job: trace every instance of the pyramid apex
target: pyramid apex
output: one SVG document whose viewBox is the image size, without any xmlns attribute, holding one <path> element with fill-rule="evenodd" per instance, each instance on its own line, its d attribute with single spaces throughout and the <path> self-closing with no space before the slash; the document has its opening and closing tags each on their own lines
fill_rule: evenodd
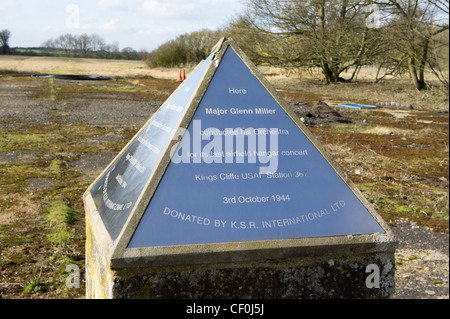
<svg viewBox="0 0 450 319">
<path fill-rule="evenodd" d="M 225 50 L 227 47 L 231 45 L 235 50 L 239 50 L 235 41 L 230 37 L 222 37 L 213 47 L 211 50 L 211 53 L 217 53 L 221 51 L 221 50 Z"/>
<path fill-rule="evenodd" d="M 221 49 L 223 44 L 227 39 L 226 37 L 222 37 L 213 47 L 211 50 L 211 53 L 217 53 Z"/>
</svg>

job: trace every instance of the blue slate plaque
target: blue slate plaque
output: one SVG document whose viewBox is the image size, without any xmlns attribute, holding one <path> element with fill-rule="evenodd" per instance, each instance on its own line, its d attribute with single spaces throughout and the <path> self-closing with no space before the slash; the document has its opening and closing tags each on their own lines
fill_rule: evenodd
<svg viewBox="0 0 450 319">
<path fill-rule="evenodd" d="M 127 248 L 135 248 L 284 239 L 341 236 L 380 233 L 386 233 L 333 168 L 245 64 L 232 48 L 228 47 L 184 137 L 175 150 L 173 157 Z"/>
<path fill-rule="evenodd" d="M 96 183 L 91 190 L 91 194 L 104 224 L 112 239 L 116 240 L 150 177 L 156 165 L 162 156 L 171 138 L 173 130 L 177 128 L 189 102 L 202 78 L 207 67 L 213 57 L 212 53 L 180 86 L 174 93 L 163 105 L 151 120 L 131 144 L 108 170 Z"/>
</svg>

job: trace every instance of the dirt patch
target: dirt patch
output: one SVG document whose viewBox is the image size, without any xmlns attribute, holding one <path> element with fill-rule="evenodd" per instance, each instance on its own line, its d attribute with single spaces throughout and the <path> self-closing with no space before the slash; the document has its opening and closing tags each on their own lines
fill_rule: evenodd
<svg viewBox="0 0 450 319">
<path fill-rule="evenodd" d="M 394 299 L 449 299 L 449 234 L 437 233 L 426 227 L 422 227 L 406 219 L 397 219 L 395 227 L 392 228 L 396 237 L 399 241 L 399 247 L 396 253 L 396 272 L 395 276 L 396 284 L 396 293 L 391 297 Z"/>
<path fill-rule="evenodd" d="M 30 178 L 32 179 L 27 179 L 26 181 L 28 184 L 27 190 L 30 191 L 41 191 L 48 190 L 54 184 L 54 180 L 47 178 Z"/>
<path fill-rule="evenodd" d="M 114 132 L 113 132 L 102 135 L 97 135 L 90 138 L 86 140 L 87 139 L 80 139 L 73 141 L 81 144 L 79 145 L 85 147 L 94 146 L 98 146 L 106 144 L 104 143 L 115 142 L 126 142 L 124 138 L 120 135 Z"/>
<path fill-rule="evenodd" d="M 412 117 L 416 115 L 413 112 L 409 111 L 391 110 L 388 112 L 396 118 L 399 119 L 404 119 L 408 117 Z"/>
<path fill-rule="evenodd" d="M 22 163 L 33 162 L 41 151 L 37 150 L 15 150 L 17 151 L 1 152 L 0 153 L 0 166 L 1 164 Z"/>
<path fill-rule="evenodd" d="M 86 153 L 82 154 L 78 160 L 74 161 L 68 162 L 68 166 L 72 169 L 84 173 L 88 179 L 93 181 L 112 161 L 118 154 L 115 152 L 106 152 L 96 153 Z"/>
<path fill-rule="evenodd" d="M 393 221 L 399 218 L 407 218 L 422 226 L 427 226 L 436 231 L 448 232 L 448 186 L 449 172 L 448 125 L 441 125 L 441 118 L 436 114 L 419 111 L 414 111 L 400 121 L 395 116 L 390 116 L 384 111 L 348 111 L 344 112 L 354 118 L 356 124 L 346 125 L 339 124 L 311 128 L 335 159 L 344 169 L 372 203 L 385 220 Z M 417 117 L 430 119 L 434 124 L 421 123 L 416 121 Z"/>
<path fill-rule="evenodd" d="M 0 112 L 0 120 L 3 124 L 2 127 L 7 129 L 19 126 L 23 123 L 24 119 L 32 121 L 41 125 L 45 125 L 51 122 L 48 111 L 51 106 L 51 102 L 45 99 L 41 100 L 31 99 L 33 95 L 32 89 L 43 89 L 48 91 L 47 87 L 38 81 L 34 81 L 30 78 L 21 78 L 3 77 L 1 80 L 2 82 L 0 86 L 1 103 Z M 46 97 L 50 96 L 48 93 Z"/>
<path fill-rule="evenodd" d="M 331 123 L 352 123 L 353 121 L 351 117 L 342 115 L 333 108 L 324 102 L 318 101 L 313 108 L 309 103 L 302 102 L 290 103 L 290 106 L 304 124 L 308 126 L 314 126 L 322 124 Z"/>
</svg>

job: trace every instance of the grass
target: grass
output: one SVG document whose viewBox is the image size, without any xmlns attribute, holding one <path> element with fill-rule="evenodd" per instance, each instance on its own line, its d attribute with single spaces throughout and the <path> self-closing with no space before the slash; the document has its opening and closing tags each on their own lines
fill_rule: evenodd
<svg viewBox="0 0 450 319">
<path fill-rule="evenodd" d="M 30 99 L 41 99 L 50 105 L 51 122 L 43 126 L 31 120 L 15 120 L 12 128 L 8 119 L 0 120 L 6 127 L 0 129 L 0 153 L 31 154 L 23 161 L 17 161 L 0 163 L 0 264 L 3 273 L 0 279 L 0 297 L 5 298 L 79 298 L 84 296 L 84 286 L 82 281 L 78 289 L 68 289 L 65 282 L 69 274 L 66 270 L 67 265 L 77 265 L 83 275 L 84 267 L 84 243 L 85 231 L 82 196 L 91 182 L 84 177 L 82 173 L 72 170 L 69 163 L 77 160 L 83 153 L 99 153 L 103 151 L 119 151 L 123 148 L 125 141 L 114 140 L 94 145 L 85 145 L 91 138 L 110 134 L 121 135 L 128 141 L 135 133 L 137 128 L 133 126 L 120 128 L 89 125 L 82 123 L 67 123 L 58 115 L 59 107 L 70 108 L 75 111 L 77 107 L 67 96 L 71 94 L 80 97 L 93 91 L 97 93 L 108 94 L 107 100 L 125 94 L 129 98 L 142 99 L 157 96 L 158 100 L 164 100 L 176 85 L 170 81 L 159 81 L 151 79 L 118 80 L 115 87 L 100 85 L 96 87 L 56 81 L 50 79 L 40 80 L 39 85 L 30 85 L 28 89 Z M 53 182 L 44 190 L 29 190 L 29 179 L 47 179 Z M 10 84 L 18 83 L 26 88 L 32 80 L 21 77 L 4 76 L 0 79 Z M 163 87 L 157 92 L 158 83 Z"/>
<path fill-rule="evenodd" d="M 119 127 L 124 142 L 112 141 L 93 146 L 84 143 L 95 137 L 119 132 L 117 127 L 103 127 L 81 123 L 66 123 L 58 114 L 58 108 L 64 108 L 75 112 L 79 106 L 72 98 L 89 98 L 93 93 L 105 99 L 150 100 L 164 101 L 175 88 L 178 70 L 149 70 L 139 61 L 110 61 L 75 59 L 71 62 L 66 59 L 50 58 L 4 57 L 0 59 L 0 71 L 20 61 L 20 67 L 12 71 L 38 71 L 42 73 L 64 70 L 118 77 L 118 81 L 110 84 L 92 86 L 58 81 L 42 80 L 42 85 L 29 87 L 30 98 L 51 101 L 52 122 L 42 126 L 32 121 L 23 121 L 15 128 L 0 128 L 0 153 L 19 151 L 40 151 L 27 162 L 0 163 L 0 266 L 2 273 L 0 280 L 0 296 L 6 298 L 82 298 L 84 294 L 83 283 L 80 289 L 66 289 L 67 265 L 77 265 L 83 274 L 85 230 L 82 197 L 90 182 L 81 173 L 71 169 L 69 163 L 78 159 L 85 153 L 118 152 L 139 128 L 131 126 Z M 391 80 L 374 84 L 363 77 L 358 83 L 325 85 L 316 75 L 295 74 L 288 76 L 272 72 L 267 77 L 280 91 L 287 100 L 309 102 L 324 100 L 333 103 L 337 101 L 368 102 L 391 100 L 414 104 L 415 110 L 399 111 L 386 109 L 357 111 L 337 109 L 340 113 L 351 116 L 356 124 L 333 124 L 310 128 L 313 133 L 382 216 L 394 226 L 396 218 L 407 218 L 437 231 L 448 232 L 448 197 L 449 163 L 448 96 L 436 89 L 428 92 L 416 92 L 406 79 Z M 27 181 L 32 178 L 52 179 L 53 183 L 47 190 L 29 191 Z M 0 81 L 28 86 L 30 79 L 4 76 Z M 9 124 L 9 119 L 2 119 L 0 123 Z M 443 111 L 447 116 L 436 114 Z"/>
<path fill-rule="evenodd" d="M 315 95 L 325 102 L 335 105 L 339 102 L 369 104 L 375 105 L 379 102 L 395 102 L 403 104 L 411 104 L 415 109 L 434 110 L 448 112 L 448 107 L 449 99 L 448 90 L 442 88 L 440 82 L 434 79 L 433 74 L 426 74 L 426 78 L 433 87 L 431 90 L 423 91 L 418 91 L 414 88 L 408 75 L 394 77 L 390 77 L 378 83 L 374 83 L 375 76 L 372 70 L 366 68 L 362 70 L 357 80 L 351 83 L 339 83 L 325 84 L 319 71 L 311 72 L 302 71 L 294 72 L 288 76 L 281 70 L 268 67 L 261 67 L 262 71 L 268 76 L 269 81 L 277 87 L 294 91 L 295 92 L 303 92 L 308 95 Z"/>
<path fill-rule="evenodd" d="M 130 77 L 135 78 L 153 78 L 174 80 L 177 79 L 179 69 L 165 69 L 163 68 L 149 69 L 146 65 L 144 61 L 118 60 L 108 59 L 71 58 L 63 57 L 35 57 L 6 55 L 8 56 L 0 56 L 0 74 L 17 73 L 32 73 L 53 74 L 62 73 L 69 74 L 74 73 L 79 74 L 111 76 L 118 78 Z"/>
<path fill-rule="evenodd" d="M 0 149 L 4 152 L 18 150 L 32 150 L 45 148 L 47 144 L 48 140 L 46 139 L 49 137 L 41 133 L 31 134 L 29 132 L 25 133 L 17 133 L 9 132 L 5 131 L 1 136 L 0 145 Z"/>
<path fill-rule="evenodd" d="M 425 124 L 417 123 L 415 118 L 427 113 L 414 113 L 399 125 L 394 116 L 390 118 L 393 125 L 390 126 L 383 113 L 389 112 L 389 110 L 367 111 L 370 115 L 370 123 L 349 125 L 335 124 L 312 128 L 313 132 L 325 146 L 327 150 L 343 168 L 385 220 L 395 223 L 396 218 L 406 218 L 416 221 L 421 225 L 430 226 L 436 230 L 448 232 L 448 220 L 449 216 L 448 205 L 448 181 L 449 173 L 448 146 L 445 142 L 448 137 L 448 126 L 440 125 L 441 121 L 446 121 L 435 114 L 433 123 Z M 365 112 L 347 111 L 349 115 L 356 119 L 367 118 Z"/>
<path fill-rule="evenodd" d="M 53 281 L 46 281 L 39 278 L 31 281 L 24 289 L 24 293 L 31 294 L 42 292 L 46 292 L 48 290 L 49 286 L 52 282 Z"/>
<path fill-rule="evenodd" d="M 48 209 L 49 215 L 48 213 L 47 219 L 51 227 L 50 233 L 47 235 L 47 239 L 54 244 L 68 244 L 77 238 L 76 237 L 73 231 L 69 226 L 74 224 L 76 220 L 80 219 L 82 215 L 80 212 L 74 209 L 67 204 L 61 201 L 57 201 L 52 203 L 52 204 Z"/>
</svg>

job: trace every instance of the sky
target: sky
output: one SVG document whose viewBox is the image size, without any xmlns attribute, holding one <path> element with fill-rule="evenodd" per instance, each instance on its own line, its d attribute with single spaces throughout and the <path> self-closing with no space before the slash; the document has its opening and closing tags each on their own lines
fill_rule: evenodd
<svg viewBox="0 0 450 319">
<path fill-rule="evenodd" d="M 38 47 L 47 40 L 66 33 L 77 34 L 97 34 L 104 39 L 107 45 L 117 41 L 121 49 L 131 47 L 136 50 L 144 50 L 151 51 L 167 41 L 175 38 L 181 34 L 200 30 L 205 28 L 214 30 L 223 26 L 244 9 L 245 0 L 0 0 L 0 30 L 7 29 L 11 32 L 10 47 Z"/>
</svg>

